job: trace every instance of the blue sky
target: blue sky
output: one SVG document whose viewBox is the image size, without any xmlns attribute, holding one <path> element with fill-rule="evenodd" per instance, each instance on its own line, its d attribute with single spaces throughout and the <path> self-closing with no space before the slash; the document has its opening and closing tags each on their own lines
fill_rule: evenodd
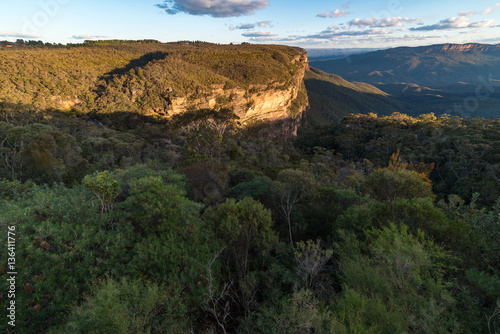
<svg viewBox="0 0 500 334">
<path fill-rule="evenodd" d="M 481 0 L 472 1 L 384 0 L 362 1 L 282 0 L 45 0 L 0 0 L 0 40 L 32 39 L 46 42 L 77 43 L 87 39 L 155 39 L 165 42 L 181 40 L 201 40 L 218 43 L 238 43 L 245 42 L 295 45 L 307 48 L 378 48 L 435 44 L 448 42 L 455 43 L 479 42 L 495 44 L 500 43 L 500 2 Z"/>
</svg>

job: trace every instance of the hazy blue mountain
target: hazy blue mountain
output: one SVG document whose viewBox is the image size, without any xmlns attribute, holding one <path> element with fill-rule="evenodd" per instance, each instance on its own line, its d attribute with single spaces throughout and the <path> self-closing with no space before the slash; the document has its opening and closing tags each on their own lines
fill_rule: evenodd
<svg viewBox="0 0 500 334">
<path fill-rule="evenodd" d="M 402 47 L 365 53 L 357 55 L 352 55 L 347 58 L 321 61 L 311 61 L 311 66 L 318 68 L 326 72 L 339 75 L 350 81 L 361 81 L 373 84 L 391 84 L 410 83 L 427 86 L 439 86 L 457 83 L 464 83 L 475 84 L 487 79 L 500 80 L 500 45 L 472 44 L 461 45 L 453 44 L 447 44 L 417 47 Z"/>
<path fill-rule="evenodd" d="M 390 95 L 401 103 L 403 112 L 413 115 L 417 115 L 430 112 L 441 114 L 445 113 L 465 118 L 482 117 L 500 117 L 500 45 L 493 45 L 469 43 L 464 45 L 452 44 L 446 44 L 417 47 L 402 47 L 365 53 L 351 56 L 341 59 L 320 61 L 314 59 L 309 63 L 320 70 L 340 76 L 347 80 L 364 82 L 375 86 Z"/>
</svg>

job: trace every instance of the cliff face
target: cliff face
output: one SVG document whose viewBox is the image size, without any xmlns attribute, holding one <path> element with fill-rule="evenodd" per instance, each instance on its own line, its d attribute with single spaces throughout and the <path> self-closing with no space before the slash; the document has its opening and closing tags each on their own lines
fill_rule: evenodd
<svg viewBox="0 0 500 334">
<path fill-rule="evenodd" d="M 239 118 L 237 122 L 243 127 L 264 123 L 286 122 L 290 134 L 295 134 L 308 104 L 307 95 L 303 81 L 305 72 L 308 67 L 307 53 L 302 49 L 283 46 L 248 45 L 228 46 L 211 46 L 193 49 L 183 44 L 177 52 L 156 53 L 148 57 L 153 59 L 140 68 L 116 71 L 112 75 L 105 78 L 96 91 L 98 96 L 93 107 L 96 112 L 105 113 L 123 110 L 132 111 L 157 118 L 169 119 L 173 116 L 196 110 L 205 109 L 219 110 L 224 109 L 232 110 Z"/>
<path fill-rule="evenodd" d="M 239 118 L 239 123 L 244 126 L 264 121 L 294 120 L 297 124 L 307 105 L 307 97 L 303 83 L 304 72 L 308 66 L 306 53 L 303 49 L 276 45 L 218 45 L 207 43 L 178 42 L 162 44 L 119 44 L 115 45 L 57 48 L 37 48 L 18 50 L 0 50 L 0 102 L 30 105 L 37 109 L 61 109 L 97 114 L 121 112 L 134 113 L 166 119 L 192 110 L 208 108 L 218 110 L 224 108 L 233 110 Z"/>
<path fill-rule="evenodd" d="M 445 44 L 441 46 L 439 51 L 445 52 L 450 51 L 469 52 L 469 51 L 492 52 L 500 52 L 500 45 L 491 45 L 483 44 L 469 43 L 467 44 Z M 432 49 L 427 52 L 437 51 Z"/>
<path fill-rule="evenodd" d="M 266 85 L 252 84 L 245 88 L 239 88 L 225 89 L 223 85 L 213 85 L 211 90 L 204 93 L 202 98 L 192 99 L 184 96 L 171 99 L 170 104 L 164 111 L 166 116 L 171 116 L 177 114 L 182 114 L 188 110 L 209 108 L 210 109 L 228 108 L 233 109 L 236 115 L 240 118 L 239 122 L 243 126 L 259 122 L 276 121 L 292 119 L 300 121 L 303 113 L 308 106 L 307 96 L 303 82 L 305 72 L 308 67 L 307 54 L 303 51 L 293 58 L 290 65 L 298 67 L 293 76 L 288 82 L 276 82 Z M 163 110 L 149 110 L 161 114 Z"/>
</svg>

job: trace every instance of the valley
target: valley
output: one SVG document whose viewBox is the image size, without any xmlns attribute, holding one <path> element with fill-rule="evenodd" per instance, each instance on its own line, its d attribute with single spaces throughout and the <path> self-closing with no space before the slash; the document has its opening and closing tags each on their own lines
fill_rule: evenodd
<svg viewBox="0 0 500 334">
<path fill-rule="evenodd" d="M 448 114 L 469 119 L 475 117 L 498 118 L 500 114 L 498 107 L 500 100 L 500 49 L 499 45 L 467 44 L 461 45 L 443 44 L 410 48 L 404 47 L 370 52 L 362 54 L 356 54 L 343 59 L 311 61 L 311 66 L 340 76 L 349 81 L 362 81 L 375 86 L 401 102 L 403 107 L 403 111 L 411 115 L 418 115 L 424 112 L 432 112 L 436 114 Z"/>
<path fill-rule="evenodd" d="M 496 54 L 489 46 L 400 48 L 352 55 L 348 64 L 345 59 L 310 61 L 303 47 L 256 44 L 220 44 L 197 41 L 163 42 L 148 40 L 96 40 L 67 45 L 38 42 L 0 43 L 0 233 L 16 240 L 0 237 L 0 306 L 11 318 L 0 320 L 0 332 L 16 334 L 241 333 L 342 333 L 495 333 L 500 327 L 500 128 Z"/>
</svg>

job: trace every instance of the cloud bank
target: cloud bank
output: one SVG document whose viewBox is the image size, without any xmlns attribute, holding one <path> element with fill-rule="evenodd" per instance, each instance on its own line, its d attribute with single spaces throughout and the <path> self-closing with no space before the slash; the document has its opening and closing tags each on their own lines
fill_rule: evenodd
<svg viewBox="0 0 500 334">
<path fill-rule="evenodd" d="M 270 32 L 264 32 L 258 31 L 260 32 L 253 32 L 243 33 L 242 36 L 247 37 L 254 37 L 252 38 L 259 37 L 270 37 L 277 36 L 277 34 Z"/>
<path fill-rule="evenodd" d="M 248 30 L 253 29 L 257 26 L 264 28 L 267 27 L 272 27 L 272 25 L 271 21 L 259 21 L 261 22 L 253 23 L 243 23 L 236 26 L 232 25 L 229 28 L 229 30 Z"/>
<path fill-rule="evenodd" d="M 234 17 L 254 14 L 255 11 L 263 9 L 269 5 L 269 0 L 165 0 L 163 3 L 155 5 L 169 14 L 185 13 L 193 15 L 206 15 L 214 17 Z"/>
<path fill-rule="evenodd" d="M 72 37 L 73 39 L 84 40 L 100 39 L 104 39 L 109 38 L 108 36 L 94 35 L 73 35 Z"/>
<path fill-rule="evenodd" d="M 363 29 L 367 27 L 373 28 L 382 27 L 403 27 L 403 22 L 408 23 L 412 23 L 421 24 L 421 20 L 417 18 L 399 17 L 391 17 L 383 19 L 377 18 L 371 18 L 361 19 L 357 18 L 350 21 L 347 25 L 359 27 Z"/>
<path fill-rule="evenodd" d="M 26 39 L 30 39 L 39 38 L 42 37 L 38 35 L 28 34 L 8 32 L 1 32 L 0 30 L 0 37 L 3 38 L 11 38 Z"/>
<path fill-rule="evenodd" d="M 409 29 L 415 31 L 421 31 L 444 30 L 452 30 L 468 28 L 481 28 L 490 27 L 494 25 L 495 21 L 491 19 L 485 20 L 478 22 L 470 22 L 470 18 L 466 16 L 460 16 L 458 17 L 454 17 L 443 20 L 436 24 L 419 27 Z"/>
</svg>

